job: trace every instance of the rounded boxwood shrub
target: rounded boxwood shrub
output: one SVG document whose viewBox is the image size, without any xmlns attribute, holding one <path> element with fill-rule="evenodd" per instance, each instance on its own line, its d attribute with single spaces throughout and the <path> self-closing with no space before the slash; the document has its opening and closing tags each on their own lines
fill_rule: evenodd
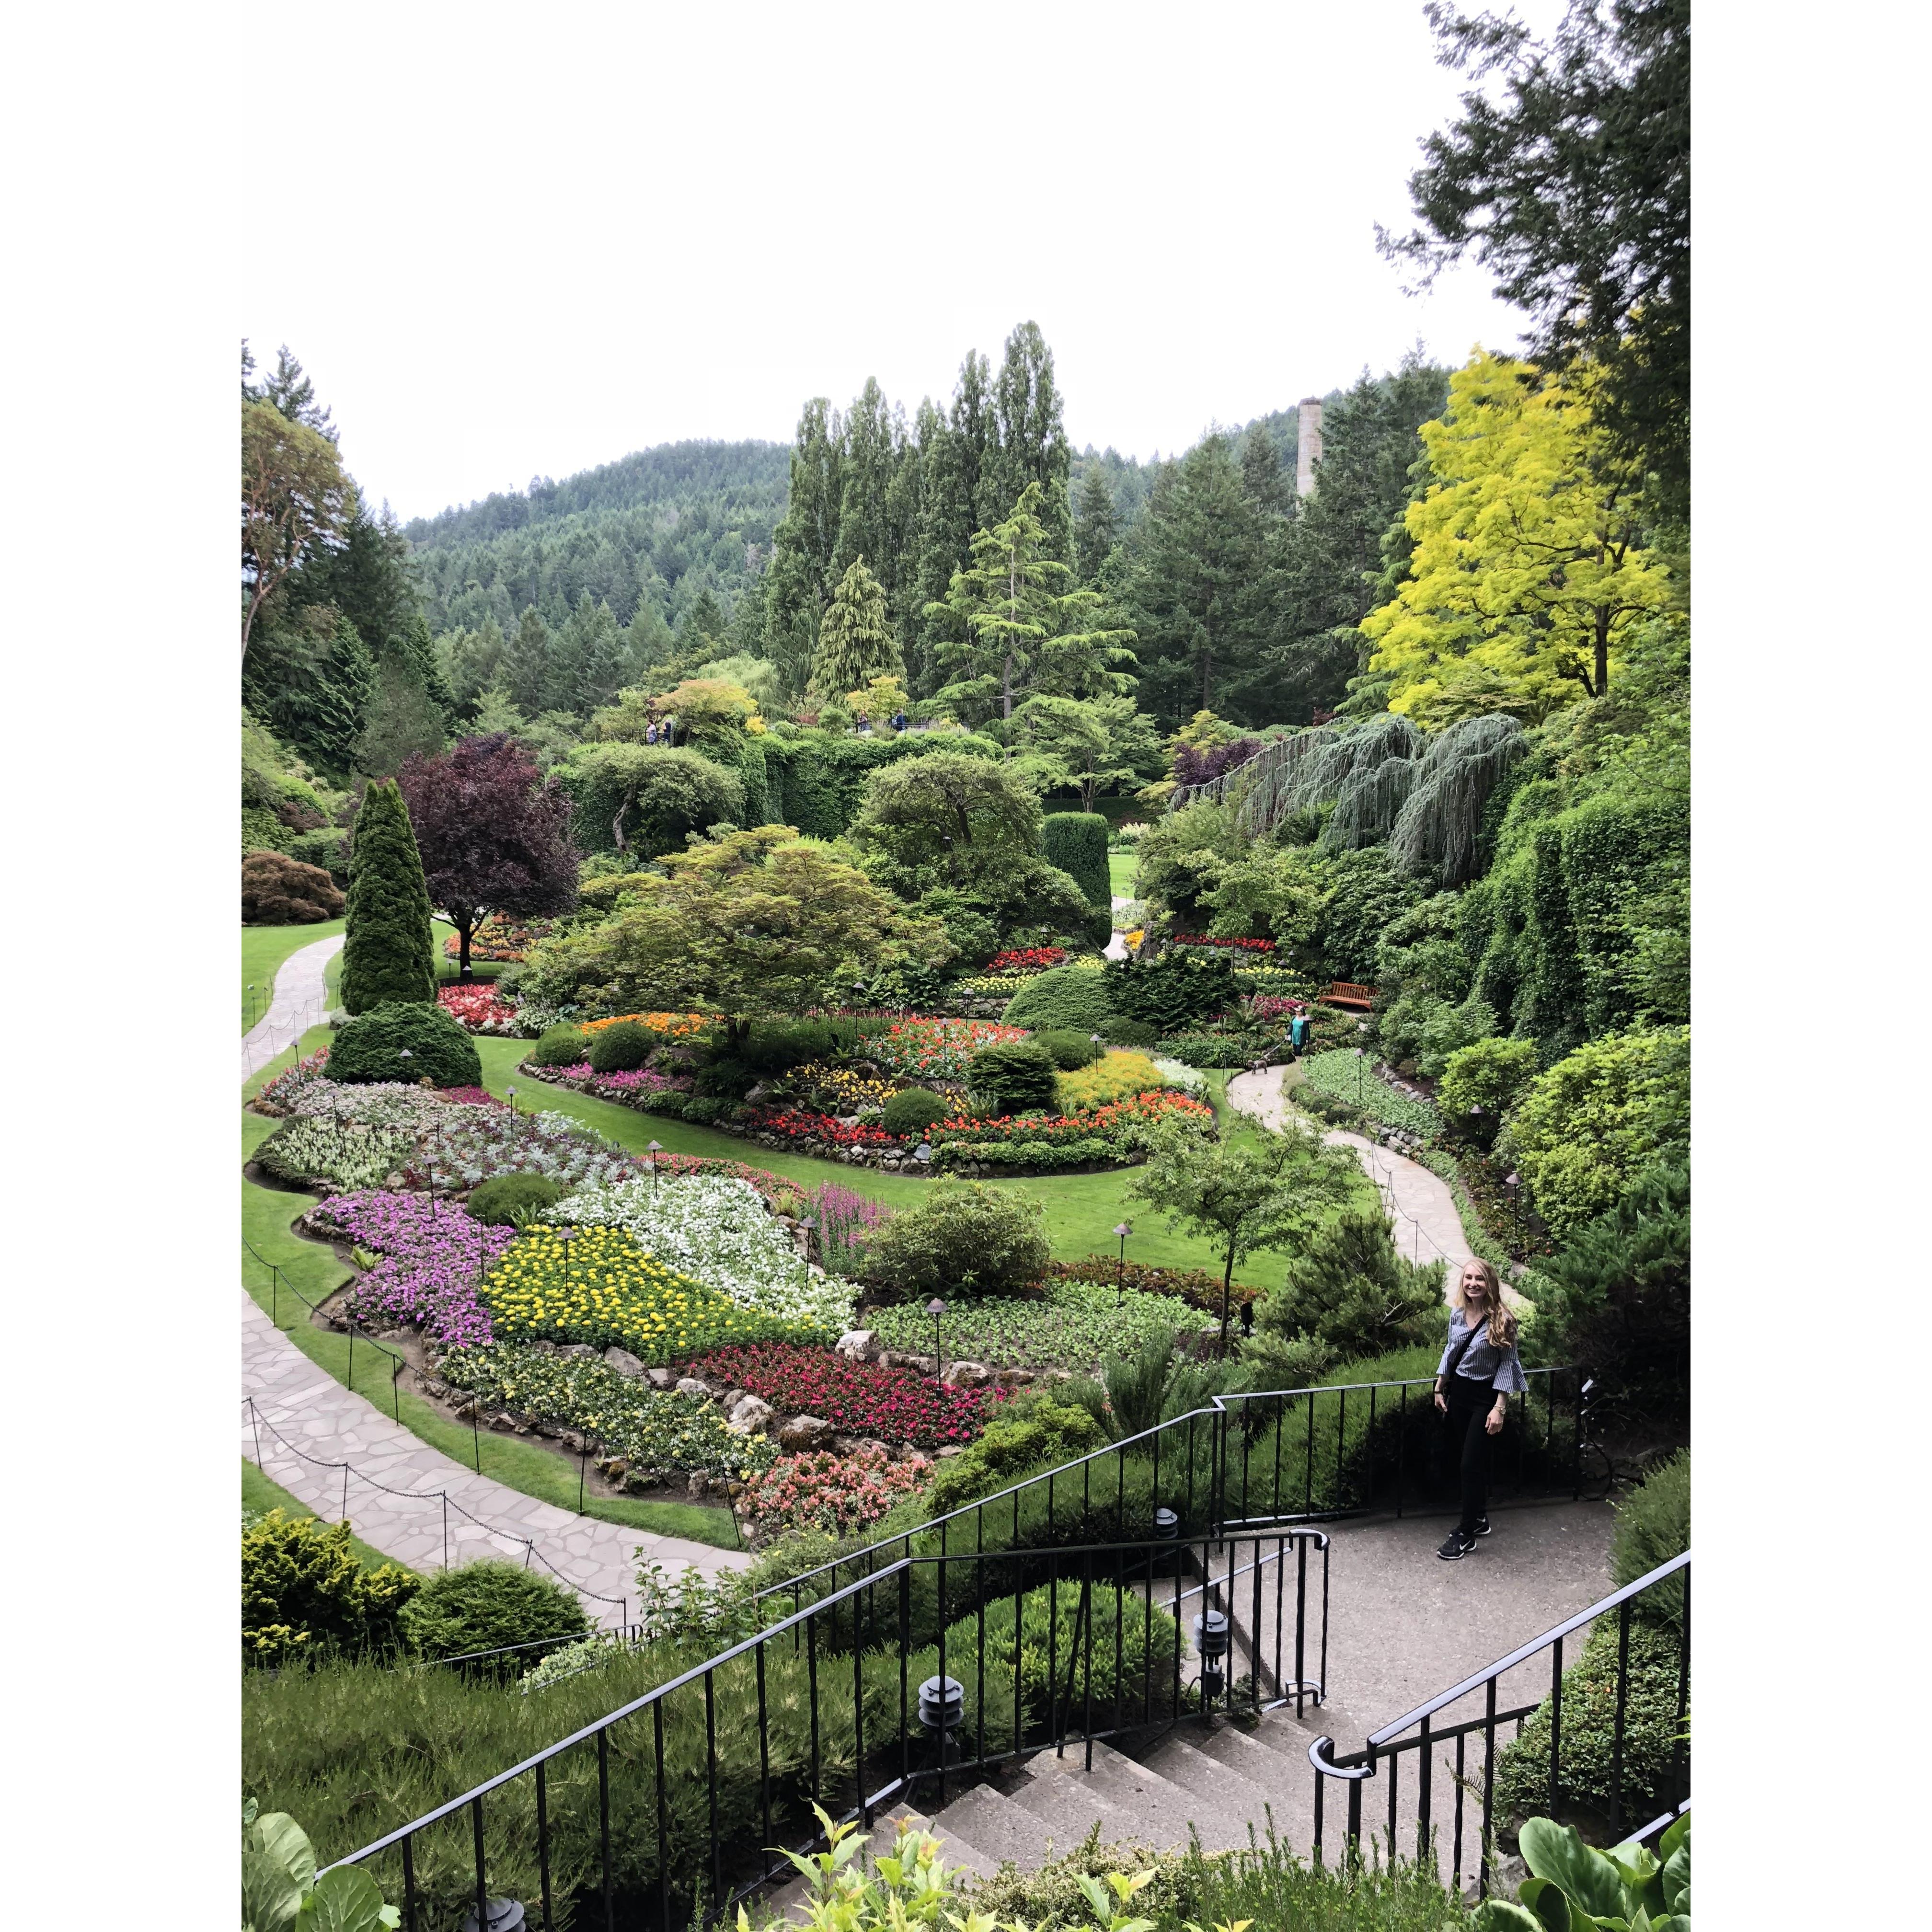
<svg viewBox="0 0 1932 1932">
<path fill-rule="evenodd" d="M 559 1184 L 548 1176 L 529 1172 L 500 1175 L 483 1181 L 471 1191 L 466 1204 L 469 1213 L 478 1220 L 491 1226 L 512 1226 L 519 1216 L 542 1213 L 553 1207 L 563 1192 Z"/>
<path fill-rule="evenodd" d="M 682 1096 L 681 1117 L 694 1124 L 710 1125 L 734 1110 L 739 1103 L 728 1096 Z"/>
<path fill-rule="evenodd" d="M 474 1043 L 460 1024 L 438 1006 L 410 1001 L 386 1003 L 348 1021 L 338 1030 L 330 1048 L 326 1072 L 332 1080 L 349 1084 L 390 1082 L 418 1083 L 426 1078 L 437 1088 L 482 1084 L 481 1060 Z"/>
<path fill-rule="evenodd" d="M 1058 1076 L 1054 1060 L 1040 1046 L 1030 1041 L 983 1048 L 974 1055 L 968 1066 L 968 1080 L 975 1099 L 991 1106 L 1000 1113 L 1018 1113 L 1033 1108 L 1049 1108 L 1054 1105 Z"/>
<path fill-rule="evenodd" d="M 934 1180 L 919 1204 L 898 1211 L 868 1236 L 864 1252 L 864 1277 L 872 1292 L 880 1300 L 925 1299 L 930 1296 L 1013 1292 L 1038 1279 L 1051 1256 L 1041 1204 L 1016 1190 L 946 1176 Z"/>
<path fill-rule="evenodd" d="M 1059 1070 L 1070 1072 L 1090 1065 L 1101 1058 L 1104 1049 L 1090 1034 L 1068 1029 L 1051 1029 L 1036 1034 L 1030 1043 L 1047 1053 Z"/>
<path fill-rule="evenodd" d="M 635 1021 L 625 1021 L 596 1030 L 590 1036 L 589 1061 L 594 1072 L 603 1073 L 633 1071 L 644 1067 L 658 1043 L 656 1036 Z"/>
<path fill-rule="evenodd" d="M 1147 1022 L 1116 1017 L 1106 1022 L 1099 1030 L 1103 1042 L 1120 1046 L 1142 1048 L 1154 1046 L 1160 1036 L 1156 1028 Z"/>
<path fill-rule="evenodd" d="M 1002 1015 L 1005 1022 L 1036 1030 L 1068 1029 L 1087 1034 L 1098 1030 L 1114 1014 L 1113 1002 L 1104 975 L 1090 968 L 1061 966 L 1034 976 L 1009 1001 Z"/>
<path fill-rule="evenodd" d="M 590 1038 L 580 1027 L 559 1024 L 546 1030 L 532 1048 L 527 1057 L 530 1063 L 539 1067 L 551 1068 L 583 1064 L 588 1057 Z"/>
<path fill-rule="evenodd" d="M 914 1086 L 891 1096 L 884 1106 L 881 1124 L 885 1132 L 896 1135 L 905 1135 L 922 1131 L 947 1117 L 947 1105 L 940 1096 L 927 1089 Z"/>
<path fill-rule="evenodd" d="M 548 1576 L 500 1558 L 482 1559 L 438 1573 L 406 1605 L 400 1617 L 404 1635 L 423 1658 L 434 1659 L 585 1635 L 589 1621 L 575 1594 Z M 536 1658 L 526 1653 L 491 1663 L 502 1664 L 504 1674 L 520 1675 Z"/>
<path fill-rule="evenodd" d="M 364 1570 L 352 1549 L 350 1526 L 292 1516 L 277 1507 L 244 1528 L 242 1544 L 243 1651 L 245 1661 L 272 1666 L 317 1657 L 332 1648 L 352 1653 L 394 1651 L 400 1645 L 398 1615 L 420 1586 L 420 1580 L 401 1567 L 386 1564 L 374 1571 Z"/>
</svg>

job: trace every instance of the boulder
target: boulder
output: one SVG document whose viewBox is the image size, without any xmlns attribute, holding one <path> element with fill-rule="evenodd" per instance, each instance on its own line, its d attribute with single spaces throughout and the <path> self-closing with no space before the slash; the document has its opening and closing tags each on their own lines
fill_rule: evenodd
<svg viewBox="0 0 1932 1932">
<path fill-rule="evenodd" d="M 947 1444 L 941 1447 L 937 1451 L 938 1456 L 941 1459 L 948 1459 L 957 1456 L 964 1453 L 962 1446 L 956 1444 Z"/>
<path fill-rule="evenodd" d="M 606 1478 L 614 1483 L 620 1483 L 628 1473 L 629 1466 L 628 1459 L 621 1456 L 612 1458 L 600 1466 Z"/>
<path fill-rule="evenodd" d="M 837 1352 L 854 1360 L 874 1361 L 879 1358 L 881 1351 L 878 1336 L 874 1330 L 858 1329 L 848 1331 L 840 1336 L 834 1346 Z"/>
<path fill-rule="evenodd" d="M 730 1427 L 741 1434 L 763 1432 L 776 1414 L 772 1406 L 759 1397 L 747 1394 L 728 1412 L 728 1419 Z"/>
<path fill-rule="evenodd" d="M 612 1346 L 604 1351 L 603 1360 L 619 1374 L 634 1379 L 641 1379 L 647 1374 L 645 1365 L 634 1354 L 620 1347 Z"/>
<path fill-rule="evenodd" d="M 693 1501 L 700 1500 L 707 1494 L 709 1486 L 708 1478 L 703 1472 L 693 1472 L 689 1475 L 687 1484 L 687 1496 Z"/>
<path fill-rule="evenodd" d="M 790 1451 L 813 1451 L 830 1446 L 836 1432 L 831 1422 L 807 1414 L 801 1414 L 786 1420 L 778 1430 L 777 1440 L 781 1448 Z"/>
<path fill-rule="evenodd" d="M 994 1379 L 1000 1386 L 1013 1387 L 1030 1384 L 1035 1379 L 1034 1372 L 1023 1369 L 1007 1367 L 995 1371 Z"/>
<path fill-rule="evenodd" d="M 931 1374 L 934 1368 L 934 1358 L 907 1352 L 892 1349 L 882 1350 L 880 1359 L 887 1366 L 910 1368 L 922 1373 Z"/>
<path fill-rule="evenodd" d="M 969 1359 L 960 1358 L 948 1363 L 941 1378 L 946 1384 L 954 1387 L 974 1388 L 984 1386 L 993 1380 L 992 1371 L 984 1364 Z"/>
<path fill-rule="evenodd" d="M 676 1392 L 701 1398 L 707 1398 L 711 1392 L 707 1385 L 697 1378 L 687 1376 L 679 1378 L 675 1384 Z"/>
<path fill-rule="evenodd" d="M 670 1391 L 676 1388 L 678 1379 L 668 1369 L 660 1366 L 652 1366 L 645 1370 L 645 1378 L 651 1387 L 659 1390 Z"/>
<path fill-rule="evenodd" d="M 587 1344 L 561 1344 L 557 1346 L 555 1352 L 558 1356 L 573 1359 L 589 1360 L 596 1358 L 598 1352 Z"/>
</svg>

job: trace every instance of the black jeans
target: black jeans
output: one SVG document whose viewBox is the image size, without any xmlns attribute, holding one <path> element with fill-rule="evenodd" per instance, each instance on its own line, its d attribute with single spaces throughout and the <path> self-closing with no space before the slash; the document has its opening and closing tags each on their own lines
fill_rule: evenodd
<svg viewBox="0 0 1932 1932">
<path fill-rule="evenodd" d="M 1493 1387 L 1453 1372 L 1448 1378 L 1445 1390 L 1451 1443 L 1460 1457 L 1461 1513 L 1457 1528 L 1465 1537 L 1474 1535 L 1477 1524 L 1486 1516 L 1488 1480 L 1493 1438 L 1488 1432 L 1484 1424 L 1498 1397 Z"/>
</svg>

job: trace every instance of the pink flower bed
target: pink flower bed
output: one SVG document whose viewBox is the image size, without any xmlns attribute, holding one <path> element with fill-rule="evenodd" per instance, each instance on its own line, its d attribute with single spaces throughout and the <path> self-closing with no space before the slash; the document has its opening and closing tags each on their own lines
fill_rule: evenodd
<svg viewBox="0 0 1932 1932">
<path fill-rule="evenodd" d="M 875 1524 L 902 1497 L 915 1491 L 926 1478 L 933 1465 L 922 1456 L 899 1462 L 874 1448 L 844 1456 L 821 1451 L 782 1458 L 769 1469 L 747 1478 L 745 1503 L 758 1529 L 772 1532 L 808 1526 L 842 1536 Z"/>
<path fill-rule="evenodd" d="M 479 1279 L 518 1237 L 514 1228 L 485 1226 L 458 1206 L 412 1193 L 372 1190 L 333 1197 L 311 1210 L 310 1220 L 380 1257 L 352 1286 L 346 1298 L 350 1311 L 364 1323 L 402 1323 L 421 1329 L 438 1342 L 464 1346 L 487 1345 L 492 1339 L 490 1316 L 476 1296 Z"/>
<path fill-rule="evenodd" d="M 513 1032 L 517 1018 L 515 1006 L 503 1000 L 492 983 L 479 982 L 440 987 L 437 997 L 440 1006 L 471 1032 L 501 1034 Z"/>
</svg>

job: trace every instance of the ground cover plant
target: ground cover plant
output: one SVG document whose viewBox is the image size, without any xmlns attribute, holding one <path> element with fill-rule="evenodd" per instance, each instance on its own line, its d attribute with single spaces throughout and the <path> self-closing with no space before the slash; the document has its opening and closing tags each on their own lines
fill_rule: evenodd
<svg viewBox="0 0 1932 1932">
<path fill-rule="evenodd" d="M 1044 1280 L 1084 1282 L 1110 1288 L 1121 1286 L 1127 1294 L 1150 1293 L 1180 1298 L 1196 1309 L 1219 1316 L 1223 1285 L 1219 1275 L 1201 1268 L 1185 1269 L 1154 1266 L 1121 1256 L 1096 1252 L 1078 1261 L 1055 1261 L 1048 1264 Z M 1263 1290 L 1234 1281 L 1228 1286 L 1236 1308 L 1256 1298 Z"/>
<path fill-rule="evenodd" d="M 832 1338 L 826 1330 L 806 1323 L 777 1319 L 738 1305 L 658 1259 L 621 1227 L 589 1227 L 572 1232 L 558 1226 L 537 1224 L 528 1227 L 484 1279 L 478 1298 L 490 1316 L 494 1339 L 506 1341 L 538 1340 L 624 1348 L 648 1364 L 661 1364 L 723 1343 L 796 1336 Z"/>
<path fill-rule="evenodd" d="M 851 1360 L 824 1349 L 782 1342 L 716 1348 L 692 1358 L 689 1371 L 715 1387 L 744 1389 L 784 1414 L 808 1414 L 831 1423 L 842 1432 L 926 1444 L 970 1442 L 995 1394 L 986 1389 L 951 1387 L 909 1370 Z"/>
<path fill-rule="evenodd" d="M 1148 1056 L 1136 1051 L 1123 1049 L 1108 1052 L 1088 1065 L 1060 1075 L 1058 1084 L 1058 1102 L 1064 1112 L 1076 1113 L 1106 1106 L 1162 1088 L 1168 1083 Z"/>
<path fill-rule="evenodd" d="M 624 1456 L 633 1472 L 650 1483 L 692 1471 L 740 1479 L 768 1466 L 777 1453 L 766 1438 L 732 1430 L 713 1402 L 671 1390 L 658 1391 L 598 1360 L 562 1355 L 532 1346 L 495 1344 L 448 1348 L 437 1361 L 436 1374 L 448 1386 L 479 1396 L 487 1408 L 511 1411 L 551 1420 L 594 1437 L 606 1454 Z"/>
<path fill-rule="evenodd" d="M 1358 1058 L 1355 1049 L 1345 1048 L 1310 1055 L 1303 1062 L 1305 1085 L 1317 1093 L 1353 1108 L 1383 1126 L 1406 1130 L 1426 1138 L 1433 1138 L 1440 1128 L 1440 1117 L 1433 1105 L 1398 1094 L 1378 1076 L 1366 1052 Z"/>
<path fill-rule="evenodd" d="M 1049 1280 L 1040 1300 L 1010 1296 L 951 1299 L 939 1327 L 946 1359 L 970 1359 L 994 1368 L 1036 1369 L 1060 1366 L 1090 1372 L 1111 1353 L 1147 1337 L 1163 1338 L 1171 1345 L 1177 1336 L 1212 1331 L 1216 1319 L 1177 1296 L 1130 1289 L 1118 1295 L 1112 1282 Z M 930 1355 L 933 1346 L 934 1322 L 916 1300 L 874 1310 L 865 1318 L 887 1347 Z"/>
<path fill-rule="evenodd" d="M 558 1222 L 622 1228 L 652 1256 L 742 1306 L 782 1321 L 802 1323 L 834 1335 L 850 1327 L 856 1292 L 850 1283 L 815 1272 L 750 1183 L 728 1176 L 705 1174 L 628 1182 L 580 1190 L 559 1202 L 554 1219 Z"/>
<path fill-rule="evenodd" d="M 354 1280 L 345 1298 L 345 1308 L 355 1318 L 378 1330 L 399 1324 L 421 1329 L 434 1341 L 452 1345 L 485 1344 L 493 1338 L 490 1318 L 479 1297 L 479 1282 L 517 1239 L 513 1228 L 486 1225 L 454 1204 L 406 1192 L 368 1189 L 332 1198 L 310 1210 L 309 1223 L 374 1254 L 378 1258 Z"/>
<path fill-rule="evenodd" d="M 850 1536 L 879 1522 L 901 1499 L 918 1490 L 934 1466 L 924 1456 L 898 1460 L 878 1448 L 862 1448 L 842 1455 L 826 1450 L 781 1458 L 746 1481 L 742 1504 L 756 1531 L 764 1534 L 802 1528 L 817 1529 L 836 1536 Z"/>
</svg>

